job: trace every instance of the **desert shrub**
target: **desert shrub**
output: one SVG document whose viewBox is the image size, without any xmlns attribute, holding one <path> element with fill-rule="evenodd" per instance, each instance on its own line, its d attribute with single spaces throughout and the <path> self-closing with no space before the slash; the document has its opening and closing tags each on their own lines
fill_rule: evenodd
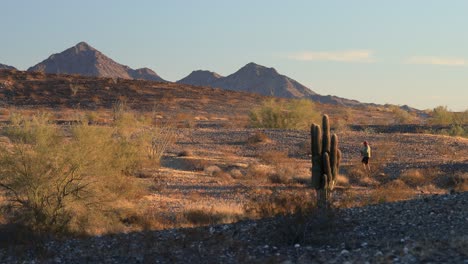
<svg viewBox="0 0 468 264">
<path fill-rule="evenodd" d="M 271 141 L 269 137 L 263 132 L 259 131 L 256 131 L 254 135 L 250 136 L 247 140 L 247 143 L 253 145 L 259 143 L 266 143 Z"/>
<path fill-rule="evenodd" d="M 388 163 L 393 160 L 397 152 L 395 144 L 382 142 L 382 143 L 372 145 L 372 157 L 370 161 L 370 163 L 371 169 L 373 174 L 383 172 Z"/>
<path fill-rule="evenodd" d="M 369 200 L 370 203 L 376 203 L 393 202 L 397 201 L 406 200 L 414 197 L 415 193 L 410 187 L 401 180 L 397 179 L 379 186 L 379 187 L 375 189 L 370 193 Z"/>
<path fill-rule="evenodd" d="M 185 170 L 194 171 L 204 171 L 206 167 L 207 168 L 211 166 L 212 166 L 212 161 L 204 159 L 198 158 L 192 158 L 188 157 L 190 158 L 184 158 L 183 161 L 183 165 L 185 169 Z"/>
<path fill-rule="evenodd" d="M 365 171 L 360 163 L 356 163 L 351 166 L 347 168 L 346 168 L 344 172 L 347 177 L 349 183 L 353 185 L 368 186 L 374 186 L 378 184 L 378 182 L 367 174 L 369 173 Z"/>
<path fill-rule="evenodd" d="M 284 151 L 266 151 L 259 154 L 260 159 L 271 166 L 271 170 L 267 174 L 266 176 L 269 182 L 279 184 L 287 184 L 292 182 L 294 177 L 299 174 L 299 167 L 297 163 L 292 159 L 288 157 L 288 153 Z"/>
<path fill-rule="evenodd" d="M 250 163 L 246 169 L 246 178 L 261 181 L 266 180 L 268 176 L 272 173 L 272 169 L 269 167 L 265 165 L 254 163 L 251 164 Z"/>
<path fill-rule="evenodd" d="M 410 169 L 405 171 L 400 175 L 399 179 L 401 180 L 407 185 L 412 188 L 417 188 L 432 184 L 440 172 L 436 170 L 432 169 Z"/>
<path fill-rule="evenodd" d="M 396 122 L 394 123 L 401 124 L 407 124 L 414 123 L 416 120 L 416 116 L 413 114 L 407 111 L 406 111 L 399 107 L 394 105 L 388 107 L 393 114 Z"/>
<path fill-rule="evenodd" d="M 45 114 L 34 115 L 31 119 L 20 118 L 5 129 L 4 134 L 10 138 L 11 144 L 7 146 L 1 146 L 0 155 L 0 186 L 9 200 L 2 206 L 11 221 L 25 225 L 38 232 L 48 232 L 61 233 L 72 231 L 70 223 L 79 216 L 77 208 L 87 208 L 83 212 L 88 215 L 95 213 L 105 217 L 105 207 L 115 203 L 120 199 L 132 199 L 139 195 L 138 187 L 123 173 L 133 170 L 140 160 L 135 145 L 129 140 L 115 135 L 115 131 L 110 127 L 89 126 L 85 124 L 79 124 L 71 127 L 68 136 L 57 126 L 49 122 Z"/>
<path fill-rule="evenodd" d="M 238 179 L 240 179 L 244 177 L 244 175 L 242 171 L 238 169 L 234 168 L 230 170 L 229 169 L 229 173 L 231 177 L 231 178 Z"/>
<path fill-rule="evenodd" d="M 462 125 L 454 124 L 452 126 L 451 124 L 449 131 L 448 129 L 448 134 L 451 136 L 468 137 L 468 132 Z"/>
<path fill-rule="evenodd" d="M 146 146 L 148 157 L 149 159 L 155 161 L 155 163 L 159 165 L 162 157 L 168 148 L 172 144 L 176 142 L 177 136 L 175 129 L 172 125 L 165 123 L 167 124 L 159 124 L 148 129 L 143 132 L 144 141 L 147 143 L 147 148 Z M 189 156 L 191 154 L 188 152 L 184 152 L 185 156 Z"/>
<path fill-rule="evenodd" d="M 315 206 L 311 193 L 281 192 L 275 190 L 273 191 L 268 190 L 263 192 L 257 192 L 252 195 L 249 200 L 244 206 L 244 209 L 247 215 L 254 218 L 262 218 L 280 215 L 287 215 L 306 212 L 313 209 Z"/>
<path fill-rule="evenodd" d="M 337 177 L 337 185 L 345 186 L 349 186 L 350 184 L 349 178 L 348 177 L 344 175 L 338 174 Z"/>
<path fill-rule="evenodd" d="M 195 225 L 212 225 L 217 224 L 230 223 L 238 221 L 245 218 L 244 212 L 242 208 L 238 206 L 226 204 L 217 204 L 210 207 L 205 207 L 201 206 L 189 208 L 184 212 L 184 216 L 187 221 Z"/>
<path fill-rule="evenodd" d="M 452 124 L 454 120 L 454 116 L 452 112 L 448 110 L 447 106 L 439 106 L 435 108 L 434 108 L 431 113 L 430 123 L 434 125 L 447 125 Z"/>
<path fill-rule="evenodd" d="M 214 176 L 216 174 L 221 172 L 222 170 L 218 166 L 214 165 L 209 165 L 211 166 L 208 166 L 204 168 L 204 172 L 210 176 Z"/>
<path fill-rule="evenodd" d="M 454 113 L 454 123 L 456 124 L 463 125 L 467 125 L 468 123 L 468 108 L 466 111 Z"/>
<path fill-rule="evenodd" d="M 273 150 L 269 151 L 262 152 L 259 154 L 259 158 L 267 164 L 272 164 L 272 165 L 280 163 L 284 163 L 284 162 L 288 161 L 288 153 L 285 151 L 276 151 Z"/>
<path fill-rule="evenodd" d="M 311 123 L 319 121 L 319 113 L 314 109 L 314 105 L 312 101 L 306 99 L 296 100 L 279 100 L 271 99 L 266 101 L 260 106 L 253 109 L 249 114 L 250 123 L 252 127 L 263 128 L 295 129 L 308 129 Z"/>
</svg>

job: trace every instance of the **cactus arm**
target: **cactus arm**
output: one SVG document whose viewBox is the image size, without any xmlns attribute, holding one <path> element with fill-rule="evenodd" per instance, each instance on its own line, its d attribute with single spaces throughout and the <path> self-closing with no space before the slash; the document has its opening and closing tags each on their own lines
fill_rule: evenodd
<svg viewBox="0 0 468 264">
<path fill-rule="evenodd" d="M 322 121 L 323 134 L 322 137 L 322 152 L 330 152 L 330 131 L 329 120 L 328 115 L 324 115 Z"/>
</svg>

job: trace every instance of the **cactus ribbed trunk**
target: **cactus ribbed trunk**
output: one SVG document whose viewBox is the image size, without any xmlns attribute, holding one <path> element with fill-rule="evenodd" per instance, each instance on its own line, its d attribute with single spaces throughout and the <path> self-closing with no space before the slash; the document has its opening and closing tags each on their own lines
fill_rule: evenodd
<svg viewBox="0 0 468 264">
<path fill-rule="evenodd" d="M 335 186 L 341 160 L 341 152 L 338 148 L 338 137 L 335 133 L 330 137 L 330 130 L 329 119 L 327 115 L 324 115 L 322 121 L 322 131 L 319 125 L 315 124 L 311 125 L 311 148 L 312 158 L 311 156 L 312 167 L 311 171 L 312 175 L 311 186 L 317 190 L 317 203 L 319 207 L 328 207 L 329 200 L 331 193 Z"/>
</svg>

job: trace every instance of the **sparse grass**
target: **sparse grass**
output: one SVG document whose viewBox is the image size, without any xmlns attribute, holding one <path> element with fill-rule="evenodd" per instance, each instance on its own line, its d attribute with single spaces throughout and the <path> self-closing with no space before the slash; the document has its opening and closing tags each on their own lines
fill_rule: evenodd
<svg viewBox="0 0 468 264">
<path fill-rule="evenodd" d="M 250 201 L 245 204 L 245 211 L 248 216 L 255 218 L 260 218 L 269 217 L 277 215 L 287 215 L 310 210 L 315 207 L 315 203 L 312 197 L 312 190 L 304 193 L 290 192 L 285 192 L 274 190 L 260 190 L 260 189 L 252 193 Z"/>
<path fill-rule="evenodd" d="M 436 178 L 436 177 L 441 173 L 433 169 L 411 169 L 405 171 L 400 175 L 399 179 L 401 180 L 407 185 L 412 188 L 420 188 L 433 183 Z"/>
<path fill-rule="evenodd" d="M 248 179 L 263 182 L 261 181 L 266 181 L 269 175 L 273 173 L 273 172 L 272 168 L 266 165 L 264 165 L 256 163 L 250 163 L 246 169 L 246 171 L 245 178 Z"/>
<path fill-rule="evenodd" d="M 287 152 L 283 151 L 267 151 L 260 154 L 259 156 L 262 161 L 271 166 L 271 170 L 267 172 L 262 176 L 267 178 L 269 182 L 279 184 L 288 184 L 294 181 L 293 179 L 300 175 L 299 168 L 299 164 L 293 159 L 289 158 Z M 261 176 L 256 178 L 262 178 Z"/>
<path fill-rule="evenodd" d="M 259 158 L 267 164 L 274 165 L 274 164 L 283 163 L 287 161 L 288 159 L 288 153 L 284 151 L 266 151 L 259 154 Z"/>
<path fill-rule="evenodd" d="M 393 202 L 411 199 L 416 195 L 415 191 L 407 185 L 401 180 L 397 179 L 379 186 L 370 193 L 369 199 L 369 203 L 373 204 L 376 203 Z"/>
<path fill-rule="evenodd" d="M 348 179 L 348 182 L 352 185 L 356 185 L 368 187 L 375 186 L 379 183 L 367 173 L 363 168 L 361 163 L 359 162 L 347 168 L 345 173 Z"/>
<path fill-rule="evenodd" d="M 194 225 L 209 225 L 230 223 L 238 221 L 244 219 L 245 215 L 244 211 L 242 207 L 236 204 L 216 204 L 209 207 L 203 206 L 192 206 L 186 209 L 183 215 L 188 222 Z"/>
</svg>

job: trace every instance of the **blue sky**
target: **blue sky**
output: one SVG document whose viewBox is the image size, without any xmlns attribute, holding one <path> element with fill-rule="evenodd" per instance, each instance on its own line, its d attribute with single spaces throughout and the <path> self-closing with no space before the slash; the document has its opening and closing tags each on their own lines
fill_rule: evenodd
<svg viewBox="0 0 468 264">
<path fill-rule="evenodd" d="M 170 0 L 125 1 L 121 0 L 86 0 L 76 1 L 54 0 L 17 0 L 13 1 L 0 1 L 0 11 L 3 27 L 0 42 L 0 63 L 11 65 L 23 70 L 83 40 L 118 62 L 134 68 L 149 67 L 166 80 L 175 81 L 198 69 L 210 70 L 226 76 L 250 62 L 272 67 L 323 95 L 330 94 L 366 102 L 408 105 L 421 109 L 428 109 L 443 105 L 455 111 L 468 109 L 468 35 L 466 29 L 468 22 L 468 1 L 460 0 L 441 1 L 435 0 L 361 0 L 347 1 L 329 0 L 325 1 L 303 0 L 290 1 L 270 0 Z"/>
</svg>

